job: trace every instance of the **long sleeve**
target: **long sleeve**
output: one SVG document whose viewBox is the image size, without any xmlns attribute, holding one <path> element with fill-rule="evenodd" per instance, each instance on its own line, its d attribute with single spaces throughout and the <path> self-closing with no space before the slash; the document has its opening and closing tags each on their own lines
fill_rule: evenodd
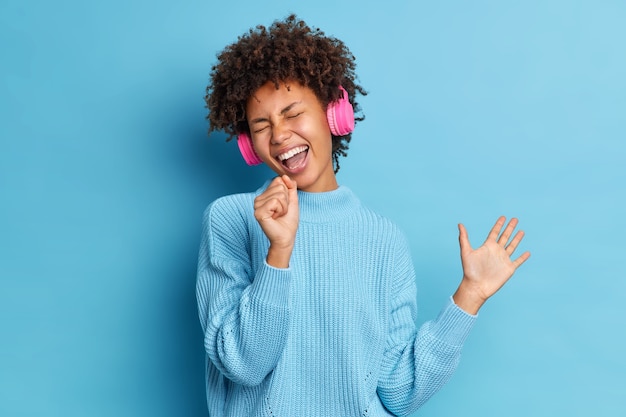
<svg viewBox="0 0 626 417">
<path fill-rule="evenodd" d="M 449 300 L 437 318 L 422 325 L 420 329 L 416 330 L 416 318 L 417 314 L 415 277 L 413 267 L 406 242 L 403 240 L 398 246 L 395 264 L 396 272 L 393 283 L 390 318 L 390 327 L 383 359 L 383 365 L 378 387 L 378 394 L 386 408 L 397 415 L 405 415 L 414 411 L 422 405 L 447 382 L 454 372 L 459 362 L 462 346 L 474 323 L 475 317 L 464 312 Z"/>
<path fill-rule="evenodd" d="M 475 319 L 449 302 L 439 317 L 418 329 L 416 324 L 417 308 L 415 273 L 406 237 L 395 224 L 361 204 L 357 197 L 345 186 L 323 194 L 298 191 L 300 220 L 289 270 L 272 268 L 265 261 L 269 244 L 253 214 L 253 199 L 265 189 L 265 185 L 253 193 L 230 195 L 214 201 L 205 212 L 198 267 L 197 298 L 206 351 L 206 378 L 209 415 L 217 417 L 234 416 L 258 417 L 277 416 L 360 416 L 377 417 L 408 414 L 420 406 L 446 382 L 456 368 L 462 344 Z"/>
<path fill-rule="evenodd" d="M 196 291 L 201 325 L 204 333 L 204 343 L 208 358 L 222 374 L 232 381 L 245 386 L 259 385 L 273 369 L 281 356 L 288 332 L 289 312 L 288 304 L 291 270 L 274 268 L 261 261 L 255 269 L 249 253 L 251 245 L 250 231 L 245 220 L 245 215 L 230 206 L 225 206 L 218 200 L 205 211 L 199 257 Z"/>
</svg>

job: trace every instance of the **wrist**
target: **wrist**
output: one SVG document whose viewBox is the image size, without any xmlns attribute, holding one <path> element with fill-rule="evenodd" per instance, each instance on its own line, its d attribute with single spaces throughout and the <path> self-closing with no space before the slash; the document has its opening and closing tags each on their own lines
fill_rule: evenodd
<svg viewBox="0 0 626 417">
<path fill-rule="evenodd" d="M 280 246 L 274 245 L 270 245 L 266 259 L 267 264 L 273 267 L 277 268 L 281 268 L 285 269 L 289 267 L 290 260 L 293 248 L 293 245 Z"/>
<path fill-rule="evenodd" d="M 460 308 L 469 314 L 476 315 L 486 300 L 486 299 L 479 290 L 469 283 L 465 276 L 453 296 L 454 303 Z"/>
</svg>

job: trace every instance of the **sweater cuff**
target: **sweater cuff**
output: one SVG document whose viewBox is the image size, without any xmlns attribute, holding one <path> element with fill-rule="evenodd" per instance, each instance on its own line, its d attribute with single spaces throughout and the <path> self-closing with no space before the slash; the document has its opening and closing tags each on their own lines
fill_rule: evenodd
<svg viewBox="0 0 626 417">
<path fill-rule="evenodd" d="M 291 268 L 282 269 L 273 267 L 264 262 L 260 266 L 252 283 L 251 290 L 251 295 L 257 299 L 270 304 L 282 307 L 288 305 L 289 295 L 289 291 L 291 280 Z"/>
<path fill-rule="evenodd" d="M 462 346 L 474 325 L 478 315 L 473 315 L 466 312 L 456 305 L 451 296 L 435 321 L 433 328 L 435 337 L 443 341 L 448 344 L 456 346 Z"/>
</svg>

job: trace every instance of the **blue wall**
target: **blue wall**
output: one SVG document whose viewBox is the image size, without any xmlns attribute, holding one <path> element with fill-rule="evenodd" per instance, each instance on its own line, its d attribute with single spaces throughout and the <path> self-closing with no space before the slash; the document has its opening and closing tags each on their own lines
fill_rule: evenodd
<svg viewBox="0 0 626 417">
<path fill-rule="evenodd" d="M 0 410 L 1 416 L 205 416 L 202 342 L 194 298 L 195 267 L 202 209 L 219 195 L 256 188 L 270 173 L 262 167 L 248 168 L 221 133 L 207 138 L 203 94 L 215 54 L 249 27 L 285 16 L 290 11 L 346 42 L 357 57 L 360 80 L 371 94 L 360 101 L 368 118 L 357 127 L 349 157 L 343 161 L 339 179 L 358 193 L 365 202 L 401 225 L 409 234 L 419 277 L 421 321 L 433 316 L 460 280 L 456 223 L 465 222 L 473 242 L 479 245 L 497 215 L 519 216 L 527 237 L 522 246 L 534 254 L 513 279 L 482 311 L 455 378 L 416 415 L 512 416 L 626 415 L 626 371 L 624 331 L 626 280 L 624 195 L 626 148 L 626 4 L 620 1 L 433 2 L 377 1 L 260 2 L 156 1 L 3 0 L 0 4 Z"/>
</svg>

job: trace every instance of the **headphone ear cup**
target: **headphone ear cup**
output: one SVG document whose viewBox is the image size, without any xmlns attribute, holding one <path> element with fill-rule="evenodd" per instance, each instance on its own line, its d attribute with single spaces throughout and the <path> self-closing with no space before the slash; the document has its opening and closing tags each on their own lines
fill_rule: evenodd
<svg viewBox="0 0 626 417">
<path fill-rule="evenodd" d="M 263 162 L 256 153 L 253 147 L 251 137 L 246 133 L 239 133 L 237 139 L 238 147 L 246 163 L 251 166 L 258 165 Z"/>
<path fill-rule="evenodd" d="M 347 91 L 340 85 L 340 90 L 342 93 L 342 97 L 328 105 L 327 110 L 327 118 L 331 133 L 335 136 L 342 136 L 352 132 L 355 126 L 354 111 L 352 106 L 349 101 Z"/>
</svg>

